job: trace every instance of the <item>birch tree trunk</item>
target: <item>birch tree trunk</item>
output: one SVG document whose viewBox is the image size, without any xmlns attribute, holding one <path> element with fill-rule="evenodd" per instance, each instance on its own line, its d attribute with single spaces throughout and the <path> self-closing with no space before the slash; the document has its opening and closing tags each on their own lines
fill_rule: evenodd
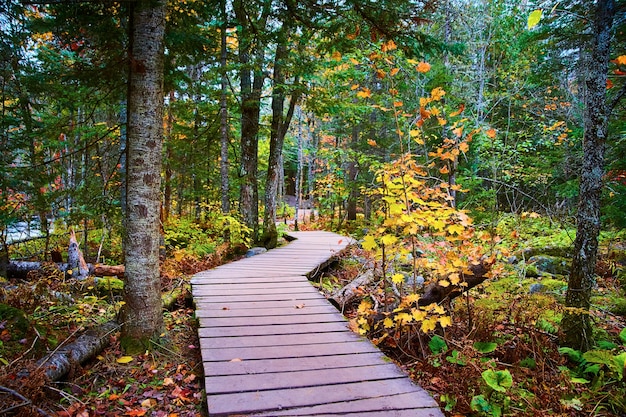
<svg viewBox="0 0 626 417">
<path fill-rule="evenodd" d="M 124 294 L 125 305 L 122 316 L 122 345 L 130 354 L 150 347 L 150 340 L 159 336 L 163 328 L 159 266 L 159 237 L 160 179 L 163 126 L 163 64 L 166 0 L 133 2 L 131 29 L 129 87 L 128 102 L 128 133 L 127 193 L 126 232 L 124 238 L 125 270 L 126 276 Z"/>
<path fill-rule="evenodd" d="M 606 92 L 608 65 L 610 57 L 610 42 L 615 6 L 614 0 L 599 0 L 596 7 L 590 59 L 586 67 L 583 154 L 583 163 L 581 175 L 577 219 L 577 232 L 574 244 L 574 253 L 566 297 L 567 310 L 562 321 L 562 326 L 564 333 L 563 344 L 582 351 L 588 350 L 592 345 L 592 326 L 589 314 L 591 291 L 595 281 L 595 271 L 598 248 L 598 239 L 600 228 L 600 205 L 604 167 L 604 154 L 608 128 L 609 111 L 606 100 Z"/>
</svg>

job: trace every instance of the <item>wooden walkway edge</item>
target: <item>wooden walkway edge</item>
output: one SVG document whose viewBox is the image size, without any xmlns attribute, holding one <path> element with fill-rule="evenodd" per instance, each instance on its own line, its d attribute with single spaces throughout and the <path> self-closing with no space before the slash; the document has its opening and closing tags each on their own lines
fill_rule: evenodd
<svg viewBox="0 0 626 417">
<path fill-rule="evenodd" d="M 344 317 L 308 282 L 307 275 L 327 264 L 330 259 L 350 243 L 347 238 L 328 232 L 294 232 L 295 241 L 283 247 L 197 274 L 192 279 L 192 290 L 199 322 L 199 333 L 205 376 L 209 416 L 276 416 L 443 417 L 442 413 L 428 393 L 414 383 L 370 342 L 350 331 Z"/>
</svg>

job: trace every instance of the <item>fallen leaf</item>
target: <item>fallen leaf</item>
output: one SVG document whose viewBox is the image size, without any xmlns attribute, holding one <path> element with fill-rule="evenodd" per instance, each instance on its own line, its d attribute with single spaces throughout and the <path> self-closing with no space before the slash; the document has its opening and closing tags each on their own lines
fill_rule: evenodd
<svg viewBox="0 0 626 417">
<path fill-rule="evenodd" d="M 175 384 L 174 383 L 173 379 L 169 377 L 165 377 L 163 381 L 163 386 L 167 386 Z"/>
<path fill-rule="evenodd" d="M 235 359 L 232 359 L 228 362 L 242 362 L 242 359 L 238 358 L 233 358 Z"/>
<path fill-rule="evenodd" d="M 134 360 L 135 359 L 131 356 L 123 356 L 117 359 L 117 363 L 121 364 L 125 364 L 130 362 Z"/>
<path fill-rule="evenodd" d="M 300 304 L 293 306 L 297 309 L 301 309 L 305 307 L 305 306 L 304 302 L 303 304 Z"/>
<path fill-rule="evenodd" d="M 148 398 L 141 402 L 140 405 L 145 408 L 153 408 L 155 405 L 156 407 L 157 402 L 156 400 L 152 398 Z"/>
</svg>

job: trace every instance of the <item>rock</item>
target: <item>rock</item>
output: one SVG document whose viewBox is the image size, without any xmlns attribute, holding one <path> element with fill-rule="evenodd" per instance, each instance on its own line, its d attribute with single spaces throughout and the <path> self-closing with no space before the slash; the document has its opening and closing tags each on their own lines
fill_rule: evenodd
<svg viewBox="0 0 626 417">
<path fill-rule="evenodd" d="M 263 247 L 254 247 L 252 248 L 251 248 L 246 252 L 245 257 L 247 258 L 261 254 L 267 252 L 267 249 Z"/>
<path fill-rule="evenodd" d="M 537 255 L 530 258 L 527 263 L 535 266 L 538 271 L 548 273 L 554 275 L 569 275 L 569 261 L 566 259 L 561 257 L 545 255 Z"/>
<path fill-rule="evenodd" d="M 535 294 L 543 291 L 544 290 L 544 286 L 540 283 L 535 283 L 531 285 L 529 289 L 529 294 Z"/>
</svg>

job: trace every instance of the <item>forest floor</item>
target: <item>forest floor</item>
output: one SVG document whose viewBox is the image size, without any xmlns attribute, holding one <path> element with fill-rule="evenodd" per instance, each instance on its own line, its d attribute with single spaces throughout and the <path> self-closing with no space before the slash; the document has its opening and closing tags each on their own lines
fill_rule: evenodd
<svg viewBox="0 0 626 417">
<path fill-rule="evenodd" d="M 436 399 L 447 416 L 608 416 L 626 416 L 626 383 L 623 366 L 626 355 L 626 339 L 621 346 L 618 339 L 624 334 L 626 305 L 622 311 L 596 304 L 592 312 L 596 330 L 603 340 L 595 358 L 559 351 L 557 317 L 562 311 L 559 306 L 564 290 L 561 282 L 552 277 L 541 281 L 550 291 L 529 294 L 529 283 L 510 276 L 485 283 L 451 305 L 452 325 L 428 338 L 418 332 L 408 334 L 369 335 L 378 346 Z M 26 317 L 10 319 L 8 310 L 0 312 L 0 415 L 24 417 L 42 415 L 65 417 L 114 416 L 207 417 L 196 319 L 187 292 L 164 315 L 166 331 L 154 350 L 135 356 L 126 356 L 120 348 L 117 334 L 110 335 L 110 345 L 84 366 L 75 366 L 63 382 L 46 381 L 36 363 L 46 353 L 70 342 L 86 328 L 97 326 L 115 315 L 120 306 L 121 295 L 110 288 L 104 292 L 91 280 L 77 282 L 46 269 L 21 282 L 6 282 L 0 285 L 0 304 L 24 311 Z M 367 253 L 353 246 L 331 269 L 311 280 L 328 296 L 364 272 L 363 265 L 368 264 Z M 214 267 L 227 257 L 223 254 L 201 261 L 173 256 L 162 265 L 164 290 L 187 286 L 190 277 L 196 272 Z M 625 284 L 615 277 L 624 266 L 601 260 L 600 265 L 609 265 L 599 278 L 595 301 L 601 302 L 611 294 L 623 294 Z M 344 313 L 355 329 L 359 301 L 376 293 L 378 280 L 361 290 L 360 297 L 345 307 Z M 68 302 L 63 294 L 72 294 L 73 302 Z M 489 373 L 498 380 L 490 385 Z M 511 384 L 507 384 L 505 371 L 511 376 Z"/>
</svg>

